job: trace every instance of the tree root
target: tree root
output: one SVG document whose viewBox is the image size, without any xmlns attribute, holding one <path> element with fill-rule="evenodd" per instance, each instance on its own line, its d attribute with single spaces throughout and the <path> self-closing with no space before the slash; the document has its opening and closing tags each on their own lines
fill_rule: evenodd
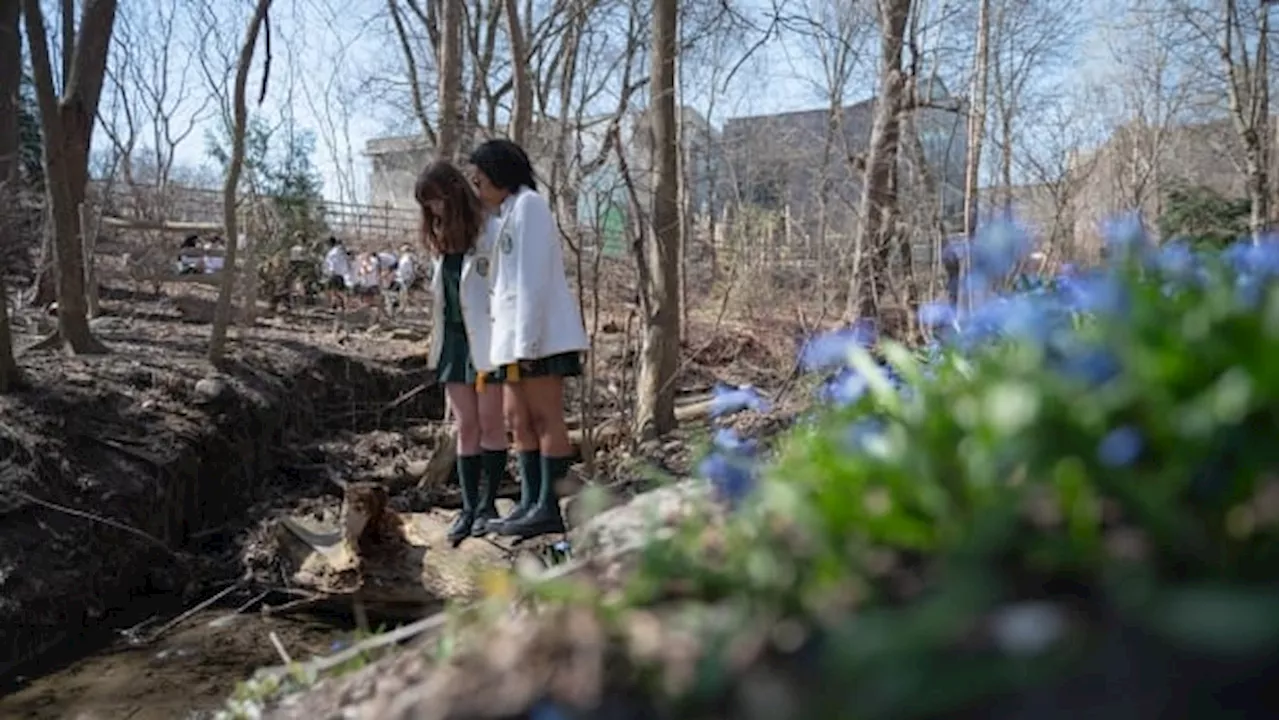
<svg viewBox="0 0 1280 720">
<path fill-rule="evenodd" d="M 110 350 L 107 346 L 91 334 L 80 348 L 65 340 L 60 330 L 54 330 L 51 334 L 22 350 L 20 354 L 50 350 L 62 349 L 73 355 L 100 355 L 109 354 Z"/>
</svg>

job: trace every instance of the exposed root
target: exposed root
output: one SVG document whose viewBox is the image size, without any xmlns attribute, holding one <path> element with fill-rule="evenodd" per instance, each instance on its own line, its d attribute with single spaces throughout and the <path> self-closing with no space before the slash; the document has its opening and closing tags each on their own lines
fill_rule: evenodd
<svg viewBox="0 0 1280 720">
<path fill-rule="evenodd" d="M 139 529 L 103 516 L 50 502 L 36 497 L 22 490 L 10 488 L 9 492 L 27 501 L 54 511 L 99 523 L 131 534 L 157 547 L 176 559 L 179 558 L 178 554 L 161 540 Z"/>
</svg>

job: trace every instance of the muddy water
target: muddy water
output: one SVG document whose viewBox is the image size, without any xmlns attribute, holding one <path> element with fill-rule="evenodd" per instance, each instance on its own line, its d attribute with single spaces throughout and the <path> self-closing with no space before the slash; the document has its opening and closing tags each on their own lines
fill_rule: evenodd
<svg viewBox="0 0 1280 720">
<path fill-rule="evenodd" d="M 353 630 L 335 624 L 334 619 L 303 616 L 264 616 L 257 612 L 235 615 L 232 610 L 211 609 L 197 614 L 147 645 L 131 645 L 123 640 L 53 672 L 34 679 L 0 699 L 0 718 L 95 720 L 176 720 L 201 716 L 220 707 L 237 682 L 250 676 L 257 668 L 282 662 L 268 637 L 272 630 L 295 661 L 326 654 L 352 641 Z"/>
</svg>

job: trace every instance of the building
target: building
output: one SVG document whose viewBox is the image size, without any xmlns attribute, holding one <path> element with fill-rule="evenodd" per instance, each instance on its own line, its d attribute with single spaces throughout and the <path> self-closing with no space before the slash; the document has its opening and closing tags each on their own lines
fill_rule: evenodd
<svg viewBox="0 0 1280 720">
<path fill-rule="evenodd" d="M 626 113 L 616 125 L 627 172 L 607 139 L 614 125 L 612 115 L 590 116 L 568 127 L 551 118 L 536 122 L 525 145 L 540 183 L 559 192 L 572 186 L 568 196 L 557 198 L 577 217 L 580 232 L 597 237 L 617 255 L 625 251 L 624 237 L 632 221 L 632 190 L 644 208 L 648 208 L 652 149 L 646 110 L 637 110 Z M 413 189 L 417 174 L 431 157 L 431 148 L 421 136 L 378 138 L 367 142 L 365 154 L 370 160 L 371 204 L 382 207 L 416 210 Z M 685 157 L 692 178 L 687 199 L 693 212 L 710 211 L 714 203 L 714 175 L 720 168 L 713 151 L 719 135 L 694 109 L 682 108 Z M 558 167 L 554 161 L 558 146 L 565 147 L 565 162 Z M 477 138 L 487 134 L 477 130 Z"/>
<path fill-rule="evenodd" d="M 843 108 L 837 115 L 835 133 L 831 132 L 832 115 L 827 108 L 729 119 L 724 126 L 723 145 L 731 175 L 730 190 L 744 204 L 764 209 L 787 210 L 791 218 L 814 220 L 823 184 L 827 189 L 827 217 L 854 218 L 860 209 L 863 169 L 869 145 L 876 100 L 872 98 Z M 965 114 L 954 110 L 930 107 L 917 109 L 914 116 L 931 174 L 936 183 L 944 219 L 962 212 L 966 147 Z M 910 164 L 903 160 L 904 177 L 910 177 Z"/>
<path fill-rule="evenodd" d="M 1158 127 L 1134 121 L 1117 128 L 1106 142 L 1096 148 L 1076 154 L 1071 163 L 1072 183 L 1076 190 L 1074 197 L 1074 244 L 1076 249 L 1092 257 L 1100 247 L 1099 227 L 1106 219 L 1120 213 L 1137 210 L 1149 227 L 1155 227 L 1170 191 L 1180 186 L 1202 186 L 1230 198 L 1246 198 L 1243 151 L 1238 133 L 1229 117 L 1211 121 Z M 1269 130 L 1263 136 L 1270 142 L 1271 196 L 1276 196 L 1275 172 L 1276 134 Z"/>
</svg>

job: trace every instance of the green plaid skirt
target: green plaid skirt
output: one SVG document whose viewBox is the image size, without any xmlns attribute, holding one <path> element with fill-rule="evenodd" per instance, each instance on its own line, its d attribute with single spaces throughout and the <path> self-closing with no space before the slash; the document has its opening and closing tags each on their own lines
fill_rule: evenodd
<svg viewBox="0 0 1280 720">
<path fill-rule="evenodd" d="M 443 341 L 441 353 L 436 370 L 436 378 L 438 383 L 476 383 L 477 372 L 472 362 L 468 339 L 464 325 L 460 323 L 446 323 L 443 327 Z"/>
<path fill-rule="evenodd" d="M 582 365 L 581 354 L 575 351 L 557 354 L 533 360 L 525 360 L 498 368 L 495 372 L 488 374 L 486 378 L 501 382 L 517 382 L 522 378 L 530 378 L 554 376 L 563 377 L 574 377 L 582 375 Z"/>
</svg>

